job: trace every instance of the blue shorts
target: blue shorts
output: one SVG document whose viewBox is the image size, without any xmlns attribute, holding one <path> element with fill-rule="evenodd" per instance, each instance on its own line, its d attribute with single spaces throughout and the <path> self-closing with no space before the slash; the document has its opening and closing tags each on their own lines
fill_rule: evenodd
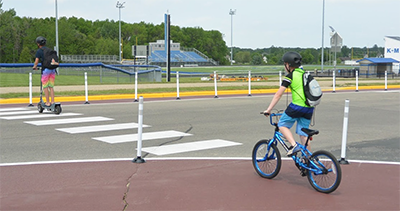
<svg viewBox="0 0 400 211">
<path fill-rule="evenodd" d="M 309 127 L 311 120 L 306 118 L 302 117 L 295 118 L 291 117 L 285 113 L 283 113 L 278 123 L 278 127 L 286 127 L 290 129 L 294 124 L 297 120 L 296 132 L 298 135 L 307 137 L 307 134 L 300 130 L 303 128 L 309 128 Z"/>
</svg>

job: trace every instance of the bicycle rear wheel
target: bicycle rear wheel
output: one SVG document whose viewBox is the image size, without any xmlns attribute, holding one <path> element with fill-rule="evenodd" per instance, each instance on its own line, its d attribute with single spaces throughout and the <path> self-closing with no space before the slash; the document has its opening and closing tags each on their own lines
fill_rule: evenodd
<svg viewBox="0 0 400 211">
<path fill-rule="evenodd" d="M 341 181 L 341 169 L 340 165 L 334 156 L 329 152 L 323 150 L 319 150 L 311 155 L 309 164 L 312 169 L 308 171 L 307 177 L 312 187 L 318 191 L 324 193 L 331 193 L 337 189 Z"/>
<path fill-rule="evenodd" d="M 281 156 L 279 151 L 276 145 L 272 143 L 269 147 L 268 144 L 271 140 L 259 140 L 261 141 L 257 142 L 253 149 L 252 156 L 252 160 L 253 166 L 255 170 L 261 177 L 271 179 L 275 177 L 279 172 L 281 168 Z"/>
</svg>

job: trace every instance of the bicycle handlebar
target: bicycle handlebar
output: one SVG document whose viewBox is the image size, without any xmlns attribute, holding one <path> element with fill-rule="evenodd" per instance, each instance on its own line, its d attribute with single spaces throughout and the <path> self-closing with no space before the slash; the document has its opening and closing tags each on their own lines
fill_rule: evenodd
<svg viewBox="0 0 400 211">
<path fill-rule="evenodd" d="M 269 116 L 270 118 L 270 124 L 275 126 L 277 123 L 278 122 L 274 123 L 273 123 L 272 119 L 274 118 L 272 117 L 278 116 L 282 116 L 283 113 L 268 113 L 260 112 L 260 114 L 262 114 L 266 116 Z"/>
</svg>

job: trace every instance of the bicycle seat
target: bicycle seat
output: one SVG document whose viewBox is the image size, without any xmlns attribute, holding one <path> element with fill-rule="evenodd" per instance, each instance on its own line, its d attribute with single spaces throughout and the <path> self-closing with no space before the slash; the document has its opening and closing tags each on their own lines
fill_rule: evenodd
<svg viewBox="0 0 400 211">
<path fill-rule="evenodd" d="M 307 134 L 307 135 L 311 137 L 312 136 L 320 133 L 319 132 L 318 130 L 314 130 L 305 128 L 300 129 Z"/>
</svg>

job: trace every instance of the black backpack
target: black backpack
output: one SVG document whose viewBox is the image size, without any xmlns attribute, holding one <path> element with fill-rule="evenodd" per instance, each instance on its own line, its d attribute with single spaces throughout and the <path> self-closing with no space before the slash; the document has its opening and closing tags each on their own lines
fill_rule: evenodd
<svg viewBox="0 0 400 211">
<path fill-rule="evenodd" d="M 53 58 L 57 63 L 59 62 L 57 54 L 57 51 L 51 49 L 46 47 L 47 48 L 42 48 L 44 55 L 44 60 L 43 58 L 42 64 L 43 70 L 44 68 L 51 69 L 55 69 L 59 67 L 59 65 L 51 64 Z"/>
</svg>

